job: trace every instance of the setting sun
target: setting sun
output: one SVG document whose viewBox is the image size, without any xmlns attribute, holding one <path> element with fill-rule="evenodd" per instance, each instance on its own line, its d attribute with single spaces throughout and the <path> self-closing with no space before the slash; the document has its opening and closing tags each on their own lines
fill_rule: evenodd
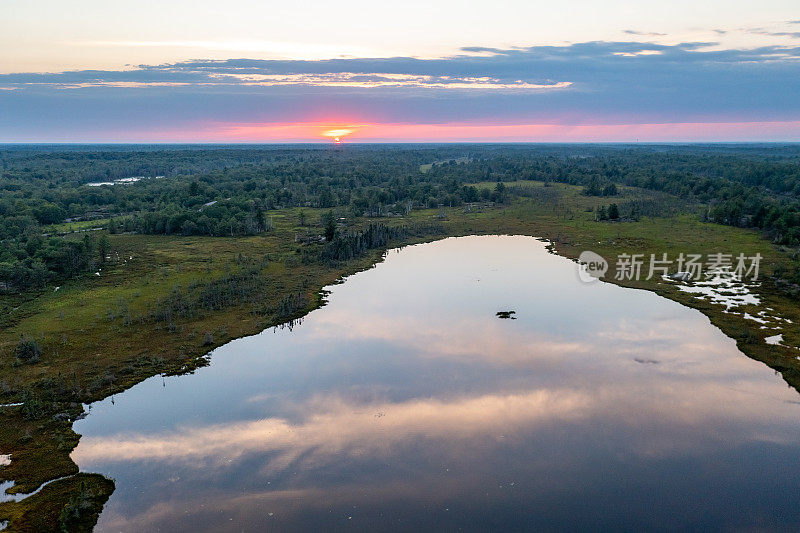
<svg viewBox="0 0 800 533">
<path fill-rule="evenodd" d="M 325 130 L 320 134 L 325 137 L 333 138 L 334 143 L 339 144 L 341 143 L 343 138 L 353 133 L 356 130 L 349 128 L 338 128 L 334 129 Z"/>
</svg>

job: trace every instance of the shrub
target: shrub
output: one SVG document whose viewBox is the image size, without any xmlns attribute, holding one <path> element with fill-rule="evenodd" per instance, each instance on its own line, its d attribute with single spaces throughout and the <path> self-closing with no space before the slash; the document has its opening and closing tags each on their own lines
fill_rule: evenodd
<svg viewBox="0 0 800 533">
<path fill-rule="evenodd" d="M 41 354 L 41 349 L 38 343 L 34 340 L 27 338 L 22 338 L 15 349 L 15 355 L 18 360 L 25 363 L 32 364 L 39 361 Z"/>
<path fill-rule="evenodd" d="M 86 520 L 86 516 L 92 512 L 93 506 L 94 493 L 81 481 L 79 492 L 73 496 L 60 512 L 59 519 L 60 530 L 66 532 L 82 530 L 81 525 Z"/>
<path fill-rule="evenodd" d="M 209 346 L 213 345 L 214 339 L 213 341 L 213 336 L 210 332 L 206 332 L 204 337 L 203 344 L 203 346 Z"/>
</svg>

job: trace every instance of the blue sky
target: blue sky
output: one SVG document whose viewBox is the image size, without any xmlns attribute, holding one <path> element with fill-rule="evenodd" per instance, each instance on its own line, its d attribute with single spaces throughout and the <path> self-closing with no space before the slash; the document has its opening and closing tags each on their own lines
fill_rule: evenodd
<svg viewBox="0 0 800 533">
<path fill-rule="evenodd" d="M 310 2 L 278 6 L 261 2 L 144 2 L 135 5 L 116 2 L 22 2 L 5 0 L 0 9 L 0 142 L 185 141 L 316 141 L 331 129 L 349 130 L 353 141 L 465 140 L 470 141 L 800 141 L 800 8 L 789 2 L 702 2 L 560 2 L 557 7 L 544 2 L 410 2 L 392 5 L 372 2 Z"/>
</svg>

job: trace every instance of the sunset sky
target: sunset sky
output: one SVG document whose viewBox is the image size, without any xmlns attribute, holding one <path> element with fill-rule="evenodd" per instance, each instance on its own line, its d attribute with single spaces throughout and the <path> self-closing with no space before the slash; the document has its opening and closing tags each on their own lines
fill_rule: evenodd
<svg viewBox="0 0 800 533">
<path fill-rule="evenodd" d="M 732 1 L 492 1 L 321 2 L 189 1 L 152 2 L 0 0 L 0 142 L 330 142 L 337 136 L 346 142 L 485 141 L 546 142 L 709 141 L 800 141 L 800 7 L 796 0 Z"/>
</svg>

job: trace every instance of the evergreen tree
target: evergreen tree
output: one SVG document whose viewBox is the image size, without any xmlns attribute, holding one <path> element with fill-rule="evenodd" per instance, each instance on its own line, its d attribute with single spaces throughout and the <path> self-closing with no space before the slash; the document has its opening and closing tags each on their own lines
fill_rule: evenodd
<svg viewBox="0 0 800 533">
<path fill-rule="evenodd" d="M 330 210 L 323 216 L 323 220 L 324 236 L 328 242 L 332 242 L 336 235 L 336 220 L 334 212 Z"/>
</svg>

